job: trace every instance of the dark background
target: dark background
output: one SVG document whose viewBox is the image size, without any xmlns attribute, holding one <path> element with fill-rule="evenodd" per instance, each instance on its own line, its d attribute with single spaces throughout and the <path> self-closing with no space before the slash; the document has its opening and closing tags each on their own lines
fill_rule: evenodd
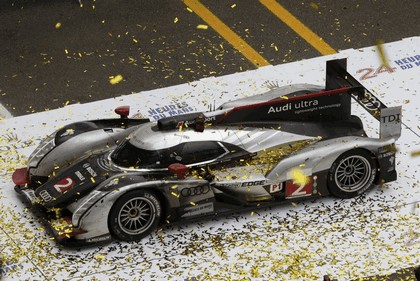
<svg viewBox="0 0 420 281">
<path fill-rule="evenodd" d="M 76 0 L 0 0 L 0 102 L 15 116 L 61 107 L 66 104 L 81 103 L 189 82 L 205 77 L 222 75 L 254 69 L 253 65 L 212 29 L 197 29 L 197 25 L 206 23 L 195 14 L 188 11 L 186 5 L 180 0 L 85 0 L 81 8 Z M 398 1 L 394 0 L 380 1 L 295 1 L 278 0 L 282 5 L 336 50 L 374 46 L 379 38 L 388 43 L 420 34 L 420 12 L 418 0 Z M 203 0 L 201 2 L 273 65 L 320 56 L 316 50 L 270 12 L 257 0 Z M 112 86 L 108 77 L 120 74 L 124 80 Z M 61 23 L 61 28 L 56 28 L 56 23 Z"/>
</svg>

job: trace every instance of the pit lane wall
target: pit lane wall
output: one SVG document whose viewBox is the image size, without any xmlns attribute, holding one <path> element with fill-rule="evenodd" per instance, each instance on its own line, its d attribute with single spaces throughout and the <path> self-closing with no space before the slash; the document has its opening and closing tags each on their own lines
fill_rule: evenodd
<svg viewBox="0 0 420 281">
<path fill-rule="evenodd" d="M 343 51 L 339 54 L 276 66 L 268 66 L 252 71 L 201 80 L 196 82 L 85 104 L 69 106 L 59 109 L 0 121 L 0 273 L 3 280 L 22 280 L 26 279 L 45 280 L 87 280 L 109 278 L 155 280 L 221 280 L 225 279 L 280 280 L 319 280 L 325 273 L 344 281 L 370 275 L 391 273 L 403 268 L 420 265 L 420 219 L 417 207 L 420 196 L 418 170 L 420 159 L 419 95 L 420 83 L 420 37 L 413 37 L 384 45 L 390 69 L 382 65 L 376 47 Z M 388 106 L 403 105 L 403 125 L 401 138 L 397 142 L 397 156 L 398 180 L 377 188 L 358 198 L 343 201 L 332 198 L 323 198 L 313 202 L 287 203 L 275 208 L 225 216 L 178 225 L 165 226 L 138 243 L 113 243 L 104 246 L 78 250 L 61 249 L 54 243 L 14 193 L 11 175 L 14 169 L 25 165 L 27 158 L 42 138 L 64 125 L 72 122 L 89 119 L 114 117 L 113 108 L 122 105 L 131 105 L 131 115 L 147 117 L 153 120 L 183 113 L 205 111 L 226 101 L 265 92 L 273 87 L 296 83 L 325 84 L 325 62 L 337 58 L 348 58 L 348 71 Z M 359 115 L 364 122 L 368 136 L 379 137 L 377 121 L 354 102 L 353 113 Z"/>
</svg>

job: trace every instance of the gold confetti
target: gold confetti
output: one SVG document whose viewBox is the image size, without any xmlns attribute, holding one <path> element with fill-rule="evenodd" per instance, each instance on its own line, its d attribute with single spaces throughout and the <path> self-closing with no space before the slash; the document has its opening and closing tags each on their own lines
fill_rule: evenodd
<svg viewBox="0 0 420 281">
<path fill-rule="evenodd" d="M 99 253 L 101 254 L 97 254 L 95 257 L 95 258 L 97 261 L 101 261 L 105 258 L 105 254 Z"/>
<path fill-rule="evenodd" d="M 312 2 L 310 2 L 310 6 L 316 10 L 320 9 L 319 8 L 319 7 L 316 3 Z"/>
<path fill-rule="evenodd" d="M 383 47 L 384 41 L 382 39 L 378 39 L 380 40 L 377 40 L 377 47 L 380 58 L 382 65 L 383 65 L 389 69 L 393 69 L 390 67 L 389 68 L 388 60 Z"/>
<path fill-rule="evenodd" d="M 235 8 L 236 6 L 236 4 L 232 4 L 231 7 L 231 8 Z"/>
<path fill-rule="evenodd" d="M 295 168 L 290 171 L 290 172 L 293 182 L 299 185 L 303 185 L 308 183 L 309 181 L 309 177 L 305 175 L 303 171 L 302 170 L 298 168 Z"/>
<path fill-rule="evenodd" d="M 411 156 L 413 157 L 420 156 L 420 149 L 419 151 L 415 151 L 411 152 Z"/>
<path fill-rule="evenodd" d="M 208 29 L 208 25 L 201 24 L 197 26 L 197 29 L 207 30 Z"/>
<path fill-rule="evenodd" d="M 65 48 L 65 53 L 68 54 L 68 50 L 66 49 Z"/>
<path fill-rule="evenodd" d="M 110 79 L 109 81 L 112 85 L 120 83 L 123 79 L 123 76 L 121 75 L 118 75 L 114 76 L 110 76 L 109 79 Z"/>
<path fill-rule="evenodd" d="M 174 19 L 174 23 L 177 23 L 178 21 L 178 17 L 175 17 Z"/>
<path fill-rule="evenodd" d="M 61 23 L 59 22 L 58 21 L 55 25 L 56 30 L 57 29 L 61 28 Z"/>
<path fill-rule="evenodd" d="M 193 206 L 194 206 L 198 205 L 194 202 L 191 202 L 189 203 Z"/>
</svg>

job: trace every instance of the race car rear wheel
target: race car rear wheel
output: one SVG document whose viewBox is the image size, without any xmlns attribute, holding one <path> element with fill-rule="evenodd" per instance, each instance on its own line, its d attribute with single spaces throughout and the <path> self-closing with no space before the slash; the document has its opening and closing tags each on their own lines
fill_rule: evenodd
<svg viewBox="0 0 420 281">
<path fill-rule="evenodd" d="M 162 213 L 159 199 L 152 191 L 146 190 L 136 190 L 125 194 L 116 201 L 109 214 L 109 227 L 112 234 L 118 239 L 128 241 L 139 240 L 148 235 L 152 231 L 157 228 Z"/>
<path fill-rule="evenodd" d="M 331 193 L 337 197 L 342 198 L 351 198 L 360 195 L 372 186 L 377 173 L 377 166 L 376 162 L 368 151 L 361 149 L 353 149 L 355 150 L 348 151 L 340 155 L 333 164 L 330 169 L 328 175 L 328 186 Z"/>
</svg>

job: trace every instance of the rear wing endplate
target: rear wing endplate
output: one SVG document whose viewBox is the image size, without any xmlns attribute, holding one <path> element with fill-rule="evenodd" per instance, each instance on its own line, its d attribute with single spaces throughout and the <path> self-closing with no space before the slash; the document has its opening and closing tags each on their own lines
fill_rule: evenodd
<svg viewBox="0 0 420 281">
<path fill-rule="evenodd" d="M 354 99 L 367 111 L 380 122 L 380 139 L 391 138 L 399 138 L 401 134 L 401 117 L 402 107 L 398 106 L 389 108 L 383 103 L 371 92 L 352 76 L 347 71 L 347 59 L 337 59 L 335 60 L 327 61 L 326 72 L 326 90 L 331 90 L 341 88 L 350 88 L 349 93 L 353 99 Z"/>
</svg>

